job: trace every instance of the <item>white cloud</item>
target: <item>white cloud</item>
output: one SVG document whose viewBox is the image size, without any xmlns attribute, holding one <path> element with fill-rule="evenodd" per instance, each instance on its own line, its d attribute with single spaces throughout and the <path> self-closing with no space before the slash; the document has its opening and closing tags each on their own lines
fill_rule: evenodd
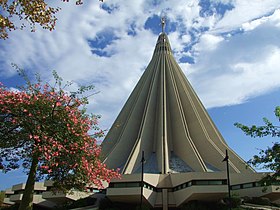
<svg viewBox="0 0 280 210">
<path fill-rule="evenodd" d="M 216 14 L 206 17 L 200 17 L 199 0 L 158 1 L 158 5 L 153 5 L 151 1 L 124 1 L 110 0 L 103 4 L 115 8 L 110 14 L 101 8 L 102 4 L 95 1 L 85 1 L 83 6 L 74 6 L 70 3 L 59 3 L 62 10 L 58 16 L 59 21 L 55 31 L 49 32 L 38 29 L 36 33 L 31 33 L 27 31 L 19 31 L 12 33 L 9 40 L 0 43 L 0 73 L 1 77 L 6 77 L 16 73 L 9 66 L 12 61 L 32 72 L 40 71 L 46 81 L 50 80 L 51 71 L 55 69 L 66 80 L 73 80 L 80 84 L 89 84 L 94 83 L 101 92 L 90 99 L 89 111 L 103 115 L 102 122 L 105 127 L 109 127 L 140 77 L 151 58 L 156 41 L 157 36 L 150 31 L 144 29 L 145 21 L 154 15 L 166 15 L 169 21 L 177 23 L 177 31 L 169 33 L 169 38 L 177 60 L 181 57 L 195 55 L 196 64 L 192 65 L 185 63 L 180 65 L 191 81 L 200 96 L 208 107 L 220 106 L 243 102 L 246 98 L 251 97 L 256 93 L 260 94 L 277 87 L 277 83 L 269 84 L 264 81 L 260 82 L 251 69 L 258 69 L 259 75 L 269 81 L 268 77 L 278 78 L 277 72 L 273 69 L 273 65 L 278 65 L 277 60 L 279 45 L 279 32 L 276 27 L 279 22 L 279 10 L 266 18 L 262 17 L 275 10 L 279 5 L 278 1 L 267 0 L 248 1 L 238 0 L 234 1 L 222 0 L 223 3 L 232 3 L 236 7 L 225 14 L 224 18 Z M 103 49 L 112 57 L 102 57 L 92 54 L 88 41 L 96 39 L 97 35 L 106 30 L 111 31 L 117 38 Z M 224 39 L 218 32 L 228 32 L 242 27 L 248 31 L 244 34 L 233 35 Z M 270 73 L 265 77 L 265 72 L 259 70 L 265 66 L 269 67 Z M 193 42 L 198 42 L 187 53 L 184 49 Z M 135 36 L 130 36 L 126 33 L 133 27 L 136 32 Z M 208 27 L 209 31 L 200 31 L 200 27 Z M 158 24 L 153 27 L 160 27 Z"/>
<path fill-rule="evenodd" d="M 241 27 L 242 24 L 252 21 L 252 20 L 260 18 L 265 15 L 268 15 L 274 11 L 275 9 L 280 8 L 280 2 L 277 0 L 264 0 L 266 1 L 261 0 L 247 1 L 241 0 L 238 0 L 234 1 L 234 8 L 230 11 L 226 12 L 226 13 L 222 19 L 216 24 L 215 29 L 216 32 L 225 32 L 236 29 L 236 28 Z"/>
<path fill-rule="evenodd" d="M 220 36 L 209 34 L 206 33 L 206 34 L 201 35 L 199 42 L 194 48 L 195 50 L 200 51 L 211 51 L 217 48 L 219 44 L 220 43 L 225 39 L 221 36 Z"/>
<path fill-rule="evenodd" d="M 277 9 L 272 15 L 263 17 L 258 19 L 247 22 L 242 24 L 242 29 L 244 29 L 244 31 L 248 31 L 253 30 L 259 26 L 261 26 L 263 24 L 268 22 L 276 26 L 280 27 L 280 9 Z"/>
<path fill-rule="evenodd" d="M 206 100 L 206 106 L 211 107 L 223 106 L 228 105 L 239 104 L 244 102 L 248 99 L 273 90 L 280 87 L 279 83 L 280 75 L 279 71 L 277 67 L 280 63 L 279 59 L 280 53 L 280 48 L 275 49 L 270 49 L 266 58 L 263 58 L 261 61 L 253 63 L 240 63 L 236 64 L 232 67 L 231 71 L 226 74 L 223 74 L 214 78 L 209 78 L 209 79 L 204 86 L 210 90 L 207 95 L 202 94 L 203 99 Z"/>
<path fill-rule="evenodd" d="M 277 67 L 280 65 L 280 44 L 279 42 L 280 32 L 279 28 L 268 23 L 260 26 L 255 29 L 243 34 L 238 34 L 220 42 L 213 50 L 209 51 L 206 44 L 200 43 L 198 45 L 206 46 L 204 50 L 201 46 L 200 48 L 197 63 L 191 66 L 191 73 L 189 77 L 203 102 L 208 107 L 224 106 L 243 103 L 250 98 L 255 97 L 273 90 L 280 88 L 279 80 L 280 78 L 280 73 Z"/>
</svg>

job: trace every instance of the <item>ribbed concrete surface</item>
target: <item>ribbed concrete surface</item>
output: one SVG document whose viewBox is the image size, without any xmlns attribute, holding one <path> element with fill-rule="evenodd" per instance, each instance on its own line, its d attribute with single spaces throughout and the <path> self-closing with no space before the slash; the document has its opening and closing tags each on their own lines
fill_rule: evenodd
<svg viewBox="0 0 280 210">
<path fill-rule="evenodd" d="M 252 169 L 247 167 L 244 161 L 230 149 L 216 127 L 182 71 L 173 56 L 167 35 L 163 33 L 159 35 L 152 59 L 117 118 L 102 144 L 102 155 L 106 164 L 110 168 L 120 168 L 123 174 L 141 173 L 141 155 L 144 150 L 146 160 L 145 173 L 158 173 L 162 174 L 188 172 L 206 172 L 225 171 L 225 165 L 222 161 L 225 156 L 225 151 L 227 148 L 230 159 L 230 169 L 231 173 L 255 173 Z"/>
</svg>

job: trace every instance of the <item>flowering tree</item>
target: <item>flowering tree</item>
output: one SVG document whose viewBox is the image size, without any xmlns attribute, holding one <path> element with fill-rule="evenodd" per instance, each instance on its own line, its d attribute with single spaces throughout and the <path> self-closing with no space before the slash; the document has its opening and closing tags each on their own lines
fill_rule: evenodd
<svg viewBox="0 0 280 210">
<path fill-rule="evenodd" d="M 32 199 L 35 180 L 42 178 L 54 180 L 54 186 L 59 190 L 82 189 L 89 184 L 93 184 L 101 188 L 102 186 L 101 179 L 108 182 L 113 178 L 120 177 L 117 171 L 110 170 L 99 160 L 100 148 L 97 143 L 96 136 L 101 134 L 102 130 L 97 130 L 97 117 L 95 116 L 86 114 L 85 106 L 87 103 L 87 98 L 82 96 L 83 92 L 91 90 L 93 86 L 82 87 L 76 92 L 68 93 L 64 91 L 61 85 L 62 80 L 54 71 L 54 76 L 56 80 L 56 84 L 53 88 L 48 84 L 42 84 L 40 78 L 37 78 L 37 83 L 33 84 L 29 81 L 23 71 L 19 71 L 28 83 L 18 91 L 10 90 L 1 84 L 0 87 L 0 166 L 4 172 L 17 168 L 21 165 L 28 170 L 28 177 L 25 190 L 20 208 L 20 210 L 32 209 Z M 95 134 L 91 135 L 89 133 L 95 129 Z"/>
<path fill-rule="evenodd" d="M 56 7 L 52 7 L 47 4 L 45 0 L 0 0 L 0 39 L 4 39 L 8 38 L 8 31 L 14 30 L 25 27 L 24 23 L 28 23 L 31 27 L 31 31 L 35 31 L 35 24 L 39 24 L 43 29 L 53 30 L 55 26 L 57 19 L 55 15 L 61 8 Z M 14 17 L 18 17 L 22 24 L 20 26 L 16 25 L 16 21 L 15 21 Z M 77 5 L 83 4 L 82 0 L 75 0 Z M 70 0 L 61 0 L 64 2 L 68 2 Z"/>
</svg>

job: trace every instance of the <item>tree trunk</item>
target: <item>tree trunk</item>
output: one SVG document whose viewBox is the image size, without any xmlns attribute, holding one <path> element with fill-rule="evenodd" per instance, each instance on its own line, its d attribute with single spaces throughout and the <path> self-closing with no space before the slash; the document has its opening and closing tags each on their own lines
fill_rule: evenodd
<svg viewBox="0 0 280 210">
<path fill-rule="evenodd" d="M 33 155 L 32 162 L 28 177 L 25 188 L 24 192 L 23 197 L 18 210 L 32 210 L 33 208 L 33 199 L 34 189 L 36 177 L 36 173 L 38 165 L 38 157 L 37 155 Z"/>
</svg>

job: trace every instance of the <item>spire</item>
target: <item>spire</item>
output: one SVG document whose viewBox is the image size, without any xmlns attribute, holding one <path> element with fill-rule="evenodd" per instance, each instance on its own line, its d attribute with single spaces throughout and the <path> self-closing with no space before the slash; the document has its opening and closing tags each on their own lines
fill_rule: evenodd
<svg viewBox="0 0 280 210">
<path fill-rule="evenodd" d="M 168 37 L 164 31 L 165 27 L 166 21 L 165 17 L 162 17 L 161 20 L 162 34 L 161 32 L 158 38 L 154 52 L 154 54 L 161 53 L 173 54 L 172 53 L 171 47 L 169 42 Z"/>
<path fill-rule="evenodd" d="M 164 33 L 165 25 L 165 17 L 161 17 L 161 21 L 162 33 Z"/>
<path fill-rule="evenodd" d="M 224 165 L 222 161 L 225 156 L 225 152 L 227 149 L 231 158 L 229 163 L 231 172 L 239 173 L 243 172 L 250 173 L 254 170 L 245 168 L 245 162 L 230 149 L 211 119 L 209 115 L 174 58 L 171 49 L 167 35 L 165 33 L 161 33 L 158 38 L 152 59 L 121 111 L 102 144 L 102 154 L 104 158 L 104 163 L 111 168 L 120 168 L 123 174 L 141 173 L 141 151 L 145 151 L 145 173 L 157 173 L 165 174 L 170 173 L 193 172 L 206 172 L 225 171 Z M 164 30 L 165 21 L 162 20 L 162 29 Z"/>
<path fill-rule="evenodd" d="M 161 33 L 158 38 L 156 46 L 154 52 L 154 54 L 159 53 L 166 53 L 171 55 L 172 53 L 171 47 L 169 41 L 168 37 L 165 33 Z"/>
</svg>

